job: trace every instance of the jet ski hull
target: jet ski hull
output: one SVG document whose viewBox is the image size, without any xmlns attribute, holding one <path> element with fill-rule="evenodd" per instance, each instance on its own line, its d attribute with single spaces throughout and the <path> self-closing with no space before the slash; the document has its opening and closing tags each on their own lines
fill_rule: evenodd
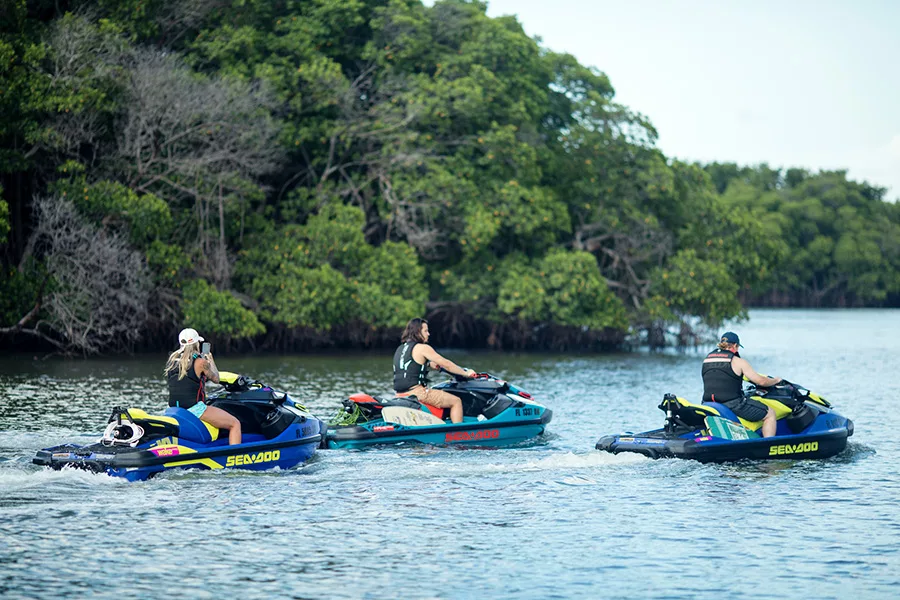
<svg viewBox="0 0 900 600">
<path fill-rule="evenodd" d="M 491 420 L 480 421 L 476 418 L 466 417 L 462 423 L 437 425 L 409 426 L 378 420 L 359 425 L 330 428 L 327 435 L 327 447 L 333 449 L 359 449 L 378 444 L 391 444 L 412 443 L 438 445 L 460 445 L 490 447 L 506 446 L 522 442 L 543 434 L 552 417 L 552 411 L 542 407 L 534 407 L 529 410 L 540 413 L 526 418 L 515 418 L 515 409 L 507 409 L 508 415 L 501 414 Z"/>
<path fill-rule="evenodd" d="M 54 469 L 76 468 L 123 478 L 132 481 L 145 480 L 162 472 L 174 469 L 220 470 L 225 469 L 260 470 L 292 468 L 308 460 L 321 445 L 328 427 L 288 395 L 261 383 L 236 374 L 223 372 L 219 374 L 224 388 L 208 396 L 212 405 L 233 415 L 240 421 L 242 429 L 242 443 L 230 446 L 227 434 L 204 422 L 183 408 L 169 407 L 162 416 L 149 414 L 138 408 L 114 408 L 101 441 L 87 445 L 65 444 L 41 450 L 34 456 L 33 463 Z"/>
<path fill-rule="evenodd" d="M 453 423 L 447 419 L 449 411 L 438 409 L 422 404 L 413 396 L 385 400 L 364 394 L 355 394 L 344 402 L 344 408 L 330 425 L 326 443 L 328 448 L 360 449 L 373 445 L 411 443 L 437 445 L 458 445 L 492 447 L 511 445 L 542 435 L 552 418 L 552 411 L 533 400 L 530 394 L 503 380 L 485 373 L 476 379 L 459 379 L 438 384 L 435 388 L 460 397 L 463 411 L 463 422 Z"/>
<path fill-rule="evenodd" d="M 56 469 L 71 468 L 82 469 L 124 478 L 130 481 L 141 481 L 165 471 L 176 469 L 195 469 L 208 470 L 237 469 L 259 471 L 277 468 L 290 469 L 310 459 L 320 445 L 325 433 L 326 425 L 317 419 L 310 419 L 303 423 L 292 424 L 277 438 L 269 440 L 259 435 L 246 435 L 244 443 L 230 446 L 225 438 L 220 445 L 204 445 L 178 438 L 167 438 L 142 447 L 129 448 L 109 447 L 99 443 L 82 446 L 67 444 L 39 451 L 33 460 L 34 464 Z"/>
<path fill-rule="evenodd" d="M 607 435 L 597 442 L 596 448 L 615 454 L 626 452 L 638 453 L 651 458 L 676 458 L 691 459 L 703 462 L 725 462 L 743 460 L 824 459 L 837 455 L 846 448 L 849 436 L 853 433 L 853 422 L 833 412 L 820 415 L 808 429 L 799 434 L 779 434 L 773 437 L 736 440 L 703 435 L 702 429 L 685 432 L 667 432 L 663 429 L 634 434 Z"/>
</svg>

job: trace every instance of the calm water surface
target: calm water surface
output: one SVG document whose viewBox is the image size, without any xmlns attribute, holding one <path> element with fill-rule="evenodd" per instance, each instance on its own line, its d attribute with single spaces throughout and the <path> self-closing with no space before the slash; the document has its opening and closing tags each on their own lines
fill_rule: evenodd
<svg viewBox="0 0 900 600">
<path fill-rule="evenodd" d="M 36 449 L 68 441 L 97 440 L 113 404 L 123 404 L 158 412 L 165 406 L 161 356 L 108 361 L 3 360 L 0 371 L 0 596 L 12 598 L 232 597 L 253 598 L 565 598 L 634 596 L 644 598 L 876 598 L 900 596 L 900 480 L 898 476 L 897 355 L 900 326 L 899 311 L 757 311 L 739 327 L 745 355 L 757 370 L 799 382 L 828 398 L 857 426 L 847 451 L 831 460 L 713 465 L 600 453 L 592 449 L 600 434 L 662 426 L 663 415 L 656 407 L 666 391 L 699 398 L 701 351 L 680 354 L 553 355 L 446 352 L 457 362 L 507 377 L 555 411 L 545 438 L 525 446 L 498 450 L 403 447 L 364 451 L 324 451 L 301 469 L 277 472 L 181 472 L 134 484 L 87 473 L 45 471 L 29 464 Z M 329 418 L 349 392 L 389 390 L 390 355 L 219 357 L 220 368 L 246 373 L 289 391 L 322 418 Z"/>
</svg>

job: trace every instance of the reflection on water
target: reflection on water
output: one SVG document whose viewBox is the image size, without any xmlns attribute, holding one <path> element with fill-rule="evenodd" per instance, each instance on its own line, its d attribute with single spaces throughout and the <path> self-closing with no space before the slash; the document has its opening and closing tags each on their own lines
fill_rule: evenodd
<svg viewBox="0 0 900 600">
<path fill-rule="evenodd" d="M 718 465 L 600 453 L 592 449 L 599 435 L 661 426 L 664 416 L 656 407 L 665 392 L 699 397 L 701 349 L 688 353 L 588 355 L 448 353 L 455 361 L 507 377 L 555 411 L 547 436 L 518 447 L 494 450 L 404 446 L 363 451 L 324 451 L 300 469 L 259 473 L 174 472 L 137 485 L 77 471 L 51 472 L 29 463 L 36 449 L 66 441 L 93 442 L 115 404 L 159 412 L 165 407 L 162 356 L 83 361 L 3 359 L 0 363 L 0 590 L 7 597 L 242 596 L 249 598 L 468 598 L 478 595 L 507 598 L 569 598 L 604 595 L 648 597 L 747 598 L 765 594 L 783 598 L 892 596 L 900 583 L 897 541 L 900 529 L 896 400 L 900 387 L 893 377 L 900 316 L 896 311 L 771 311 L 752 311 L 750 323 L 735 326 L 746 347 L 743 354 L 760 371 L 787 377 L 822 394 L 857 425 L 847 452 L 826 461 L 780 461 Z M 248 374 L 289 392 L 322 418 L 330 417 L 351 392 L 389 393 L 390 354 L 349 354 L 310 356 L 220 356 L 219 367 Z"/>
</svg>

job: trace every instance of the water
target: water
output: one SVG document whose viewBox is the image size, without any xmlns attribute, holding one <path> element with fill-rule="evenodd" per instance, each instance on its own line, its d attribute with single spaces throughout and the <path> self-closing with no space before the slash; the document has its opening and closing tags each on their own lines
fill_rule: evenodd
<svg viewBox="0 0 900 600">
<path fill-rule="evenodd" d="M 636 596 L 643 598 L 798 598 L 897 597 L 900 581 L 900 530 L 896 356 L 900 324 L 899 311 L 758 311 L 736 328 L 746 348 L 742 353 L 758 371 L 801 383 L 831 400 L 857 426 L 847 451 L 831 460 L 718 465 L 600 453 L 592 449 L 600 434 L 660 427 L 664 416 L 656 407 L 665 391 L 698 398 L 700 352 L 682 354 L 550 355 L 447 352 L 457 362 L 505 376 L 555 411 L 545 438 L 521 447 L 496 450 L 429 447 L 399 447 L 361 452 L 326 450 L 301 469 L 273 472 L 180 472 L 133 484 L 104 476 L 42 470 L 29 463 L 36 449 L 67 441 L 94 441 L 115 403 L 159 411 L 163 408 L 162 356 L 114 361 L 5 360 L 0 366 L 0 597 L 119 597 L 368 598 L 563 598 Z M 390 355 L 220 357 L 220 368 L 248 373 L 289 391 L 322 418 L 331 417 L 342 398 L 355 391 L 387 392 Z"/>
</svg>

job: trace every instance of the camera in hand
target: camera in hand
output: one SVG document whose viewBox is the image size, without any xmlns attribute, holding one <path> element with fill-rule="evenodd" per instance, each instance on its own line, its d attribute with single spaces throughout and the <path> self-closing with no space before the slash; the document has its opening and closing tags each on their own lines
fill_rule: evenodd
<svg viewBox="0 0 900 600">
<path fill-rule="evenodd" d="M 210 351 L 211 346 L 209 342 L 203 342 L 201 346 L 201 355 L 207 355 Z"/>
</svg>

